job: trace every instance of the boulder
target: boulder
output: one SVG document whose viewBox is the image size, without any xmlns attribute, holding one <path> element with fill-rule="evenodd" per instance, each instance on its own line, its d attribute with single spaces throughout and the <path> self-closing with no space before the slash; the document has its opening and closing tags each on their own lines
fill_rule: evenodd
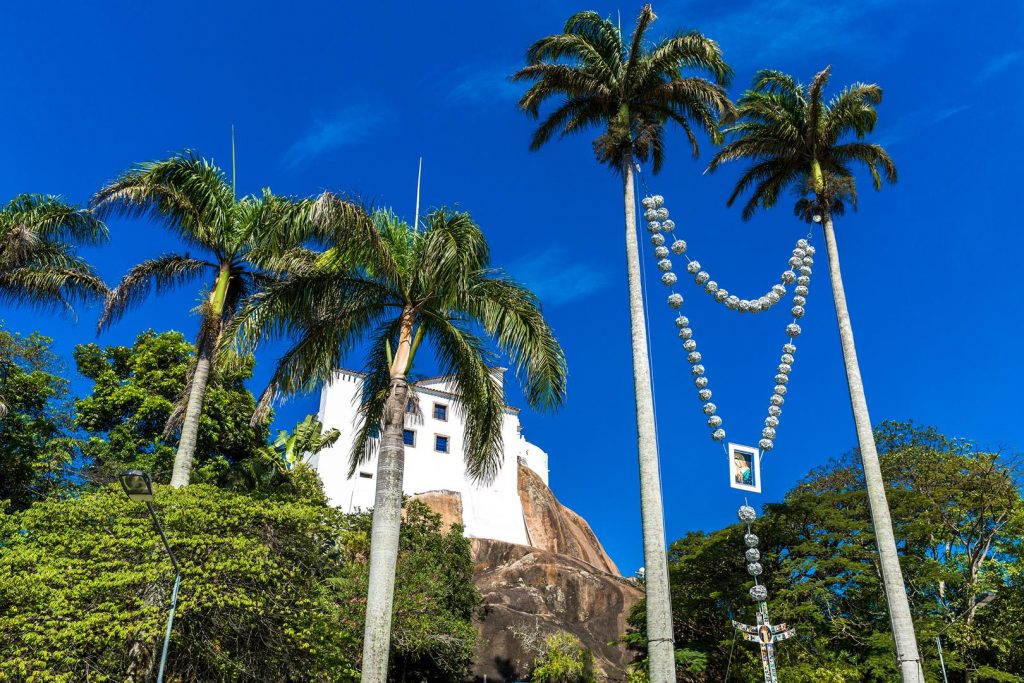
<svg viewBox="0 0 1024 683">
<path fill-rule="evenodd" d="M 629 609 L 642 597 L 642 591 L 630 581 L 600 570 L 592 564 L 571 556 L 537 548 L 484 539 L 473 539 L 474 581 L 487 603 L 488 613 L 478 625 L 480 636 L 473 672 L 474 680 L 501 681 L 524 680 L 545 636 L 561 631 L 572 633 L 593 653 L 595 668 L 601 680 L 620 681 L 625 679 L 625 667 L 633 658 L 621 645 L 609 645 L 624 635 Z"/>
<path fill-rule="evenodd" d="M 442 531 L 446 533 L 453 524 L 464 525 L 463 508 L 461 494 L 457 492 L 448 490 L 434 490 L 409 496 L 410 499 L 422 501 L 436 513 L 440 515 L 442 523 Z"/>
</svg>

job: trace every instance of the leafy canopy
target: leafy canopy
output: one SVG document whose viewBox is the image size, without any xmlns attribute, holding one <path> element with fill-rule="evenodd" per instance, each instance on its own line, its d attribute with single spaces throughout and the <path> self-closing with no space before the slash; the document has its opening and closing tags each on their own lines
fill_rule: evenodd
<svg viewBox="0 0 1024 683">
<path fill-rule="evenodd" d="M 695 157 L 699 151 L 697 132 L 703 132 L 717 141 L 720 117 L 733 113 L 733 106 L 724 90 L 732 74 L 716 42 L 695 31 L 673 35 L 650 46 L 646 34 L 657 17 L 649 4 L 642 9 L 628 45 L 616 24 L 590 10 L 570 16 L 562 33 L 541 38 L 527 50 L 527 65 L 512 76 L 513 80 L 533 83 L 519 101 L 519 107 L 536 120 L 541 117 L 541 106 L 550 99 L 558 103 L 535 130 L 530 147 L 536 151 L 556 135 L 562 137 L 594 127 L 605 128 L 594 144 L 596 158 L 619 172 L 630 159 L 653 160 L 654 171 L 659 172 L 664 160 L 664 124 L 674 122 L 685 132 Z"/>
<path fill-rule="evenodd" d="M 456 407 L 464 413 L 467 471 L 475 478 L 487 479 L 496 473 L 502 458 L 501 428 L 506 407 L 502 389 L 492 369 L 498 358 L 488 346 L 488 338 L 510 358 L 532 407 L 552 410 L 564 400 L 567 374 L 564 353 L 542 314 L 538 297 L 490 264 L 489 248 L 482 232 L 469 215 L 441 208 L 427 214 L 418 232 L 388 212 L 374 215 L 377 239 L 362 243 L 355 254 L 346 242 L 326 250 L 309 271 L 298 272 L 256 294 L 238 315 L 236 327 L 242 346 L 248 350 L 267 338 L 286 336 L 296 340 L 279 361 L 260 401 L 261 414 L 278 394 L 290 395 L 328 381 L 360 339 L 372 340 L 365 369 L 363 420 L 352 450 L 352 467 L 369 455 L 379 429 L 391 379 L 389 348 L 396 348 L 405 316 L 413 319 L 418 340 L 432 350 L 442 373 L 451 377 L 460 398 Z"/>
<path fill-rule="evenodd" d="M 748 219 L 760 208 L 772 208 L 783 191 L 790 190 L 802 195 L 810 193 L 818 196 L 821 212 L 832 208 L 835 200 L 844 196 L 856 202 L 853 164 L 863 164 L 870 172 L 875 190 L 881 189 L 882 180 L 893 183 L 898 179 L 895 164 L 881 145 L 865 142 L 877 122 L 877 107 L 882 101 L 882 89 L 876 84 L 853 83 L 826 101 L 824 92 L 832 69 L 827 66 L 805 86 L 788 74 L 771 70 L 759 71 L 752 86 L 738 101 L 739 121 L 724 130 L 728 142 L 717 152 L 707 168 L 712 172 L 728 161 L 744 160 L 751 162 L 736 184 L 727 202 L 730 207 L 743 193 L 751 192 L 743 211 L 743 219 Z M 797 203 L 797 215 L 807 215 L 806 204 Z"/>
<path fill-rule="evenodd" d="M 107 228 L 92 212 L 67 204 L 59 197 L 34 194 L 21 194 L 0 207 L 0 303 L 27 305 L 43 310 L 61 309 L 72 312 L 74 303 L 101 300 L 107 292 L 106 286 L 90 264 L 76 253 L 76 247 L 101 245 L 108 236 Z"/>
</svg>

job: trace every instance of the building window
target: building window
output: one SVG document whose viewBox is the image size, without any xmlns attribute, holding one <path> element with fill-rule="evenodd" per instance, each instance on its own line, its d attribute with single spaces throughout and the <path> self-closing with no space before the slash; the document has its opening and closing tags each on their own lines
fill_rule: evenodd
<svg viewBox="0 0 1024 683">
<path fill-rule="evenodd" d="M 441 453 L 449 453 L 450 445 L 450 441 L 448 436 L 440 435 L 435 435 L 435 451 Z"/>
<path fill-rule="evenodd" d="M 433 403 L 433 415 L 434 419 L 442 421 L 448 421 L 448 405 L 439 403 Z"/>
<path fill-rule="evenodd" d="M 360 478 L 371 479 L 373 478 L 373 474 L 369 472 L 360 471 L 359 474 Z"/>
<path fill-rule="evenodd" d="M 407 446 L 415 447 L 416 443 L 416 431 L 407 429 L 403 431 L 403 443 Z"/>
</svg>

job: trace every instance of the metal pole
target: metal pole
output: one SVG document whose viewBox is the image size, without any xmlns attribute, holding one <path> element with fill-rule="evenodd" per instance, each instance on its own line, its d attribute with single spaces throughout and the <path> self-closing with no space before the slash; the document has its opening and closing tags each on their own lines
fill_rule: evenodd
<svg viewBox="0 0 1024 683">
<path fill-rule="evenodd" d="M 177 601 L 180 583 L 180 574 L 176 573 L 174 586 L 172 591 L 171 606 L 166 629 L 159 668 L 158 672 L 157 683 L 163 683 L 163 680 L 168 653 L 169 645 L 173 622 L 176 610 Z"/>
<path fill-rule="evenodd" d="M 175 570 L 175 581 L 171 598 L 171 606 L 167 624 L 158 673 L 157 683 L 163 683 L 164 674 L 173 622 L 175 615 L 181 575 L 177 560 L 169 544 L 152 502 L 147 501 L 146 504 L 167 553 Z"/>
<path fill-rule="evenodd" d="M 948 680 L 944 662 L 943 652 L 941 642 L 941 636 L 937 634 L 935 640 L 937 647 L 943 678 L 944 683 L 948 683 Z"/>
</svg>

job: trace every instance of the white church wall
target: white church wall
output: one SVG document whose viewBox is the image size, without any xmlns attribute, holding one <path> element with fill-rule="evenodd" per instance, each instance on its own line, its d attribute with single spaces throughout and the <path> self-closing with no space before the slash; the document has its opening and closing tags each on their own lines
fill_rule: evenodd
<svg viewBox="0 0 1024 683">
<path fill-rule="evenodd" d="M 420 415 L 407 414 L 406 429 L 415 432 L 415 443 L 405 447 L 404 492 L 409 495 L 439 490 L 455 491 L 461 495 L 466 536 L 487 538 L 522 544 L 529 543 L 518 493 L 518 463 L 519 457 L 547 483 L 548 479 L 547 453 L 522 438 L 518 414 L 513 410 L 506 412 L 502 431 L 504 446 L 504 460 L 494 480 L 488 483 L 472 482 L 466 473 L 463 458 L 463 419 L 443 379 L 417 388 Z M 318 471 L 330 502 L 348 512 L 373 507 L 375 491 L 376 456 L 361 464 L 352 478 L 348 477 L 348 457 L 354 437 L 363 378 L 357 373 L 343 370 L 337 372 L 333 381 L 322 390 L 320 417 L 325 429 L 338 428 L 342 434 L 334 446 L 325 450 L 310 460 L 310 464 Z M 435 451 L 435 438 L 438 434 L 449 438 L 449 453 Z M 437 419 L 434 415 L 434 403 L 447 406 L 448 420 Z"/>
</svg>

